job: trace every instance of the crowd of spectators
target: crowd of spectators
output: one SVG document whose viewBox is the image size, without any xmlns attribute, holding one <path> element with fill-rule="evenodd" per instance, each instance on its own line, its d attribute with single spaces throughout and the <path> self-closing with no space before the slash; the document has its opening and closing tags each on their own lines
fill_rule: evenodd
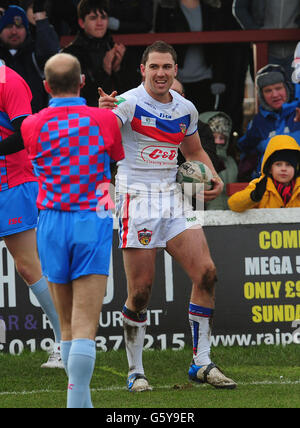
<svg viewBox="0 0 300 428">
<path fill-rule="evenodd" d="M 278 28 L 300 28 L 300 2 L 296 0 L 81 0 L 0 0 L 0 58 L 10 67 L 19 73 L 29 85 L 33 94 L 32 109 L 36 112 L 47 106 L 49 100 L 43 86 L 43 70 L 45 62 L 53 55 L 62 50 L 76 56 L 80 62 L 87 81 L 82 93 L 90 106 L 98 106 L 98 94 L 97 89 L 100 85 L 106 92 L 116 91 L 121 93 L 140 84 L 139 62 L 144 47 L 132 47 L 114 42 L 113 35 L 118 34 L 232 30 Z M 298 89 L 291 81 L 294 53 L 297 42 L 270 43 L 269 65 L 254 76 L 252 47 L 250 43 L 187 45 L 177 45 L 179 72 L 178 77 L 184 86 L 185 96 L 195 104 L 206 125 L 223 123 L 223 144 L 215 140 L 225 182 L 246 181 L 259 177 L 262 160 L 270 138 L 277 134 L 289 134 L 300 143 L 300 124 L 294 120 L 298 99 Z M 244 109 L 245 77 L 249 69 L 258 92 L 259 111 L 245 130 Z M 61 42 L 63 36 L 74 36 L 71 44 L 62 47 Z M 222 201 L 211 207 L 226 207 L 226 194 Z M 240 136 L 237 145 L 232 134 Z M 90 9 L 96 15 L 91 18 Z"/>
</svg>

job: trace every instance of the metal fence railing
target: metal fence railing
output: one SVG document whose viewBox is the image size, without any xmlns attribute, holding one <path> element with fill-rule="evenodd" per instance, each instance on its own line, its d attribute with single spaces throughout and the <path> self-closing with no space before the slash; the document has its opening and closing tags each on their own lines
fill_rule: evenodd
<svg viewBox="0 0 300 428">
<path fill-rule="evenodd" d="M 151 44 L 157 40 L 162 40 L 173 45 L 177 44 L 198 44 L 239 43 L 252 43 L 253 47 L 255 71 L 259 69 L 268 63 L 268 46 L 270 42 L 295 41 L 300 41 L 300 29 L 277 29 L 275 30 L 246 30 L 224 31 L 197 32 L 159 33 L 133 34 L 120 34 L 112 36 L 116 42 L 121 42 L 127 46 L 146 46 Z M 65 36 L 61 38 L 61 46 L 64 47 L 70 43 L 74 38 L 74 36 Z"/>
</svg>

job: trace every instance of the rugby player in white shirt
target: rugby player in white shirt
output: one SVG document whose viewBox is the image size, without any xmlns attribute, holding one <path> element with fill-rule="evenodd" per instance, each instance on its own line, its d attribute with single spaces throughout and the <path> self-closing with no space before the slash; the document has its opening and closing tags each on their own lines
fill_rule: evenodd
<svg viewBox="0 0 300 428">
<path fill-rule="evenodd" d="M 141 71 L 143 82 L 139 87 L 117 97 L 116 91 L 109 95 L 99 88 L 99 107 L 112 109 L 117 116 L 122 135 L 125 152 L 125 159 L 119 162 L 116 180 L 116 212 L 119 219 L 120 229 L 119 234 L 128 286 L 128 297 L 123 309 L 123 325 L 129 368 L 127 384 L 129 391 L 143 391 L 152 389 L 149 384 L 144 372 L 142 356 L 147 320 L 147 309 L 155 276 L 155 262 L 157 249 L 164 248 L 183 268 L 192 282 L 189 317 L 193 338 L 193 360 L 189 370 L 189 377 L 192 381 L 210 384 L 217 388 L 232 389 L 236 387 L 236 383 L 224 375 L 210 359 L 210 340 L 215 301 L 216 269 L 199 219 L 194 210 L 191 215 L 192 205 L 182 212 L 182 193 L 176 181 L 177 165 L 177 156 L 179 148 L 187 161 L 198 160 L 206 164 L 214 174 L 213 190 L 201 192 L 200 197 L 206 201 L 215 199 L 222 191 L 224 186 L 202 146 L 198 132 L 198 113 L 193 104 L 170 89 L 177 74 L 177 56 L 175 50 L 168 44 L 159 41 L 147 48 L 142 58 Z"/>
</svg>

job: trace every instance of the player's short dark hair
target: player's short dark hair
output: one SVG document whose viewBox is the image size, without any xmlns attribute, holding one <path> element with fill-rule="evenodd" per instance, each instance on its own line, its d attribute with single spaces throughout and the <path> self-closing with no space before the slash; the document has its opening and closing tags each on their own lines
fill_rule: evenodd
<svg viewBox="0 0 300 428">
<path fill-rule="evenodd" d="M 77 6 L 77 10 L 78 18 L 84 20 L 86 16 L 90 14 L 92 12 L 96 13 L 98 12 L 108 14 L 109 12 L 109 1 L 107 0 L 81 0 Z"/>
<path fill-rule="evenodd" d="M 151 45 L 146 48 L 143 54 L 141 62 L 144 66 L 148 60 L 150 53 L 154 52 L 165 53 L 170 53 L 176 65 L 177 63 L 177 54 L 174 48 L 170 45 L 163 41 L 156 41 Z"/>
</svg>

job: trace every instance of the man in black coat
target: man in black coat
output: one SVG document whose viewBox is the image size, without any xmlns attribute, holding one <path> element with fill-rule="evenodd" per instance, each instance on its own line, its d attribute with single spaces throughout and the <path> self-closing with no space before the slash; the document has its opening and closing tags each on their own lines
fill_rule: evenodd
<svg viewBox="0 0 300 428">
<path fill-rule="evenodd" d="M 114 42 L 108 30 L 108 20 L 109 6 L 107 0 L 81 0 L 78 6 L 78 21 L 80 29 L 79 33 L 73 42 L 62 51 L 74 55 L 79 61 L 81 65 L 82 71 L 86 78 L 84 87 L 81 92 L 81 96 L 85 98 L 89 106 L 98 107 L 98 87 L 102 87 L 106 93 L 111 93 L 114 89 L 120 93 L 124 92 L 123 82 L 128 74 L 124 72 L 123 65 L 123 59 L 126 50 L 124 45 Z"/>
<path fill-rule="evenodd" d="M 109 17 L 108 27 L 112 34 L 138 34 L 149 33 L 153 27 L 153 11 L 154 9 L 153 0 L 110 0 Z M 140 59 L 145 49 L 145 46 L 128 46 L 126 52 L 124 59 L 125 64 L 124 66 L 127 71 L 127 78 L 125 84 L 124 91 L 128 90 L 139 85 L 142 79 L 140 71 Z"/>
</svg>

